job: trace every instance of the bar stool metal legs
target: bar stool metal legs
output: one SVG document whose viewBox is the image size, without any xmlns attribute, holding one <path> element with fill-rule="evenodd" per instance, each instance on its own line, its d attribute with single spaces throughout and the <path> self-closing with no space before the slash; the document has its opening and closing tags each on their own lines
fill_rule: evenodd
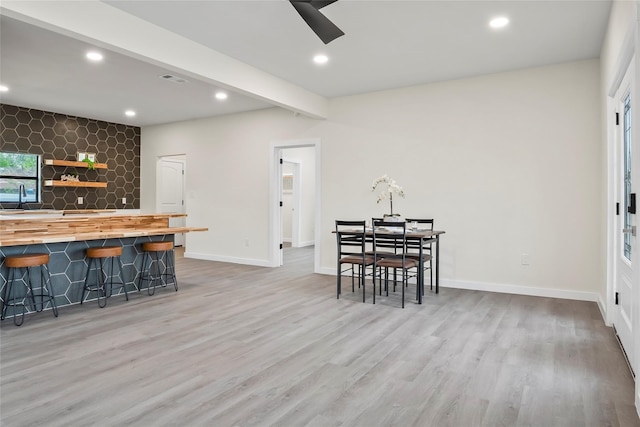
<svg viewBox="0 0 640 427">
<path fill-rule="evenodd" d="M 118 246 L 110 246 L 108 247 L 87 248 L 86 255 L 89 260 L 88 265 L 87 272 L 84 283 L 80 302 L 83 303 L 85 298 L 85 293 L 96 292 L 98 305 L 101 309 L 107 305 L 107 298 L 113 294 L 114 277 L 118 277 L 120 283 L 114 283 L 122 286 L 127 302 L 129 299 L 128 294 L 123 276 L 123 265 L 121 259 L 122 247 Z M 95 271 L 96 281 L 94 286 L 89 284 L 89 279 L 92 269 Z M 115 269 L 116 259 L 119 271 L 116 276 Z M 105 263 L 111 267 L 107 270 L 105 267 Z"/>
<path fill-rule="evenodd" d="M 149 295 L 154 295 L 157 284 L 166 287 L 168 284 L 173 283 L 175 291 L 178 291 L 178 285 L 175 270 L 173 242 L 169 241 L 165 242 L 148 242 L 143 244 L 142 248 L 144 252 L 142 268 L 139 279 L 139 290 L 141 290 L 145 281 L 148 282 L 147 290 Z M 164 269 L 161 269 L 160 263 L 164 264 Z"/>
<path fill-rule="evenodd" d="M 43 311 L 47 301 L 51 304 L 52 311 L 55 317 L 58 317 L 58 312 L 52 288 L 50 273 L 47 266 L 49 259 L 49 254 L 22 254 L 24 255 L 7 256 L 5 259 L 5 264 L 9 270 L 6 283 L 2 297 L 2 309 L 0 319 L 4 320 L 6 316 L 7 307 L 13 307 L 13 321 L 16 326 L 20 326 L 24 321 L 26 310 L 26 301 L 30 300 L 32 309 L 37 312 Z M 40 267 L 40 285 L 37 289 L 37 294 L 34 290 L 31 274 L 31 268 Z M 22 281 L 26 287 L 24 295 L 18 295 L 15 281 Z M 18 310 L 17 307 L 22 307 L 20 321 L 17 315 Z M 39 307 L 37 303 L 37 297 L 39 297 Z"/>
</svg>

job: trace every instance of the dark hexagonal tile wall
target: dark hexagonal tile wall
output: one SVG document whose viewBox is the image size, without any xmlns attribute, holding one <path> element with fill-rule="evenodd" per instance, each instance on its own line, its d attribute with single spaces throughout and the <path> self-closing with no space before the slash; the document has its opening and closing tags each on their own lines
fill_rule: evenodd
<svg viewBox="0 0 640 427">
<path fill-rule="evenodd" d="M 113 209 L 124 208 L 120 202 L 124 196 L 127 200 L 127 208 L 139 209 L 140 205 L 140 128 L 121 124 L 107 122 L 3 104 L 0 104 L 0 151 L 28 153 L 42 155 L 44 159 L 74 160 L 78 151 L 96 153 L 96 162 L 108 164 L 108 170 L 89 170 L 42 165 L 42 180 L 59 179 L 61 175 L 77 171 L 81 181 L 96 181 L 107 182 L 107 189 L 90 188 L 42 187 L 42 204 L 30 204 L 30 208 L 57 209 Z M 15 204 L 0 204 L 0 209 L 15 207 Z M 77 205 L 77 197 L 84 197 L 84 205 Z"/>
</svg>

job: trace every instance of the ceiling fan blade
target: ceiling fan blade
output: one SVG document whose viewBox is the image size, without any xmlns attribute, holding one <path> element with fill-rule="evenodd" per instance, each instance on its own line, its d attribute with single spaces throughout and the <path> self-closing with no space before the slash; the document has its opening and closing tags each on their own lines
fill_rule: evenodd
<svg viewBox="0 0 640 427">
<path fill-rule="evenodd" d="M 310 0 L 309 2 L 314 8 L 319 9 L 320 9 L 335 2 L 339 0 Z"/>
<path fill-rule="evenodd" d="M 325 44 L 326 44 L 345 34 L 316 8 L 313 6 L 311 1 L 300 1 L 290 0 L 290 2 L 303 19 Z M 319 3 L 328 3 L 324 2 L 320 1 Z"/>
</svg>

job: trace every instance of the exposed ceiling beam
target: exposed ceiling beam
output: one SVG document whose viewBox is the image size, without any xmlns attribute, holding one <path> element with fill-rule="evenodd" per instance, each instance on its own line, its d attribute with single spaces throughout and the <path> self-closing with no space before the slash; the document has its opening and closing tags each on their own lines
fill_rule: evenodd
<svg viewBox="0 0 640 427">
<path fill-rule="evenodd" d="M 66 7 L 61 7 L 61 2 L 4 0 L 1 4 L 0 11 L 4 15 L 120 53 L 217 86 L 268 102 L 274 105 L 314 118 L 325 119 L 328 114 L 328 103 L 327 99 L 265 72 L 138 18 L 97 0 L 69 1 Z"/>
</svg>

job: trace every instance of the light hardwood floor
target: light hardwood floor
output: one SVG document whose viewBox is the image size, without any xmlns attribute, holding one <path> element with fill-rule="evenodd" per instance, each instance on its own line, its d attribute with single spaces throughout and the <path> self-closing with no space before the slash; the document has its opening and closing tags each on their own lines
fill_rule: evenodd
<svg viewBox="0 0 640 427">
<path fill-rule="evenodd" d="M 286 267 L 272 269 L 185 259 L 178 259 L 179 292 L 161 288 L 153 297 L 141 292 L 125 302 L 123 297 L 112 297 L 104 310 L 94 304 L 64 308 L 57 319 L 47 312 L 29 316 L 21 328 L 14 327 L 10 319 L 0 326 L 1 350 L 0 409 L 2 426 L 163 425 L 200 426 L 500 426 L 640 426 L 633 402 L 633 382 L 611 329 L 606 327 L 594 303 L 450 289 L 442 289 L 440 296 L 428 293 L 422 306 L 410 302 L 401 310 L 398 298 L 380 298 L 376 305 L 361 303 L 361 294 L 346 289 L 340 301 L 335 298 L 335 277 L 312 274 L 311 248 L 286 250 Z"/>
</svg>

